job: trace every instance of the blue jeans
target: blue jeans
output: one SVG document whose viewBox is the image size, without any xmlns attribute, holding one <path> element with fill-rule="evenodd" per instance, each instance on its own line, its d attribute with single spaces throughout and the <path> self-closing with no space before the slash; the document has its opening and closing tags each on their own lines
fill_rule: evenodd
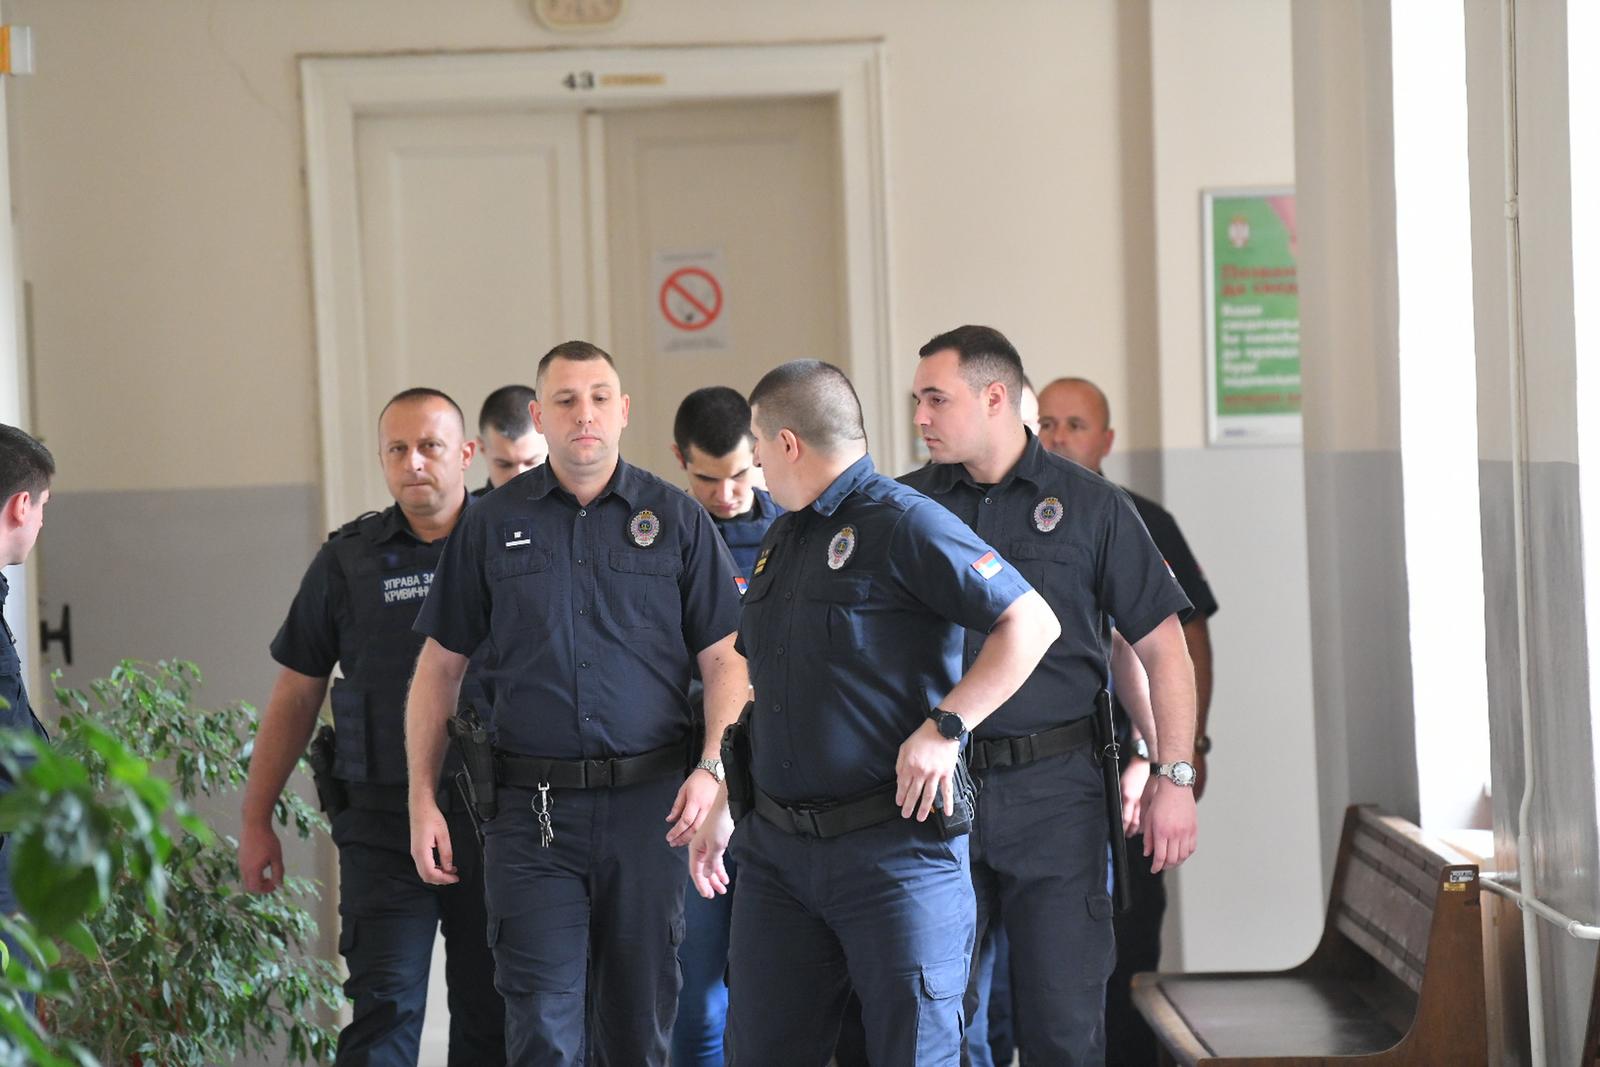
<svg viewBox="0 0 1600 1067">
<path fill-rule="evenodd" d="M 722 1067 L 724 1060 L 724 1036 L 728 1006 L 726 978 L 733 900 L 733 885 L 728 893 L 707 901 L 690 884 L 685 893 L 685 938 L 678 955 L 683 978 L 672 1042 L 673 1067 Z M 724 861 L 731 879 L 736 877 L 736 865 L 729 857 Z"/>
</svg>

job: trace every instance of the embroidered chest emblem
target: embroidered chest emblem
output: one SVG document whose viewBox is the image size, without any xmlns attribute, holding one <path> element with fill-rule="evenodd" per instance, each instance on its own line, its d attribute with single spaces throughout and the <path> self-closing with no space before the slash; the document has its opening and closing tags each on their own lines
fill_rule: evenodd
<svg viewBox="0 0 1600 1067">
<path fill-rule="evenodd" d="M 661 530 L 660 520 L 650 509 L 642 509 L 630 519 L 628 530 L 631 538 L 638 547 L 649 548 L 657 539 Z"/>
<path fill-rule="evenodd" d="M 839 570 L 850 560 L 857 546 L 857 532 L 853 526 L 847 524 L 837 532 L 828 545 L 827 564 L 830 569 Z"/>
<path fill-rule="evenodd" d="M 1050 533 L 1058 526 L 1064 514 L 1064 507 L 1058 498 L 1051 496 L 1043 499 L 1037 504 L 1033 512 L 1033 521 L 1036 529 L 1043 533 Z"/>
</svg>

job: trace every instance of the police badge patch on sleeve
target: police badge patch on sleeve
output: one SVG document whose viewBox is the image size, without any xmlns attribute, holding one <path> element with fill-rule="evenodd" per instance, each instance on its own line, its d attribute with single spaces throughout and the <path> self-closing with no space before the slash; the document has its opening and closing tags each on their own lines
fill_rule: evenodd
<svg viewBox="0 0 1600 1067">
<path fill-rule="evenodd" d="M 1058 498 L 1051 496 L 1040 500 L 1033 511 L 1033 520 L 1036 530 L 1042 533 L 1050 533 L 1057 527 L 1063 516 L 1064 510 L 1062 503 Z"/>
<path fill-rule="evenodd" d="M 849 561 L 857 545 L 857 532 L 853 526 L 847 524 L 835 534 L 828 546 L 827 565 L 831 570 L 839 570 Z"/>
<path fill-rule="evenodd" d="M 630 519 L 628 530 L 631 538 L 638 547 L 647 548 L 653 545 L 659 535 L 661 527 L 658 519 L 650 509 L 642 509 Z"/>
</svg>

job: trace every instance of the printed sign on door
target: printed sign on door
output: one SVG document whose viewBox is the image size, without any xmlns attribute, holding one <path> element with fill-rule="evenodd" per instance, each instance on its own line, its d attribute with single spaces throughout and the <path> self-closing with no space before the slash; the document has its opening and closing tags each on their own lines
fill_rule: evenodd
<svg viewBox="0 0 1600 1067">
<path fill-rule="evenodd" d="M 721 250 L 695 250 L 672 252 L 657 252 L 654 257 L 654 314 L 658 352 L 663 355 L 727 351 L 731 347 L 728 330 L 728 297 L 725 259 Z"/>
</svg>

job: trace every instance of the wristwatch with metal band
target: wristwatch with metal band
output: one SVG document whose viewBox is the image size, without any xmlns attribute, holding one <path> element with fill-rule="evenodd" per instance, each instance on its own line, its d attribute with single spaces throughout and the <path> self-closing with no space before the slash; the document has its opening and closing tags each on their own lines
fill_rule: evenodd
<svg viewBox="0 0 1600 1067">
<path fill-rule="evenodd" d="M 695 766 L 695 770 L 704 770 L 711 774 L 719 784 L 723 783 L 726 777 L 723 763 L 721 759 L 702 759 Z"/>
<path fill-rule="evenodd" d="M 1192 764 L 1186 761 L 1177 761 L 1172 763 L 1165 763 L 1153 765 L 1151 769 L 1152 774 L 1167 778 L 1176 785 L 1186 787 L 1192 787 L 1196 780 L 1196 772 Z"/>
</svg>

